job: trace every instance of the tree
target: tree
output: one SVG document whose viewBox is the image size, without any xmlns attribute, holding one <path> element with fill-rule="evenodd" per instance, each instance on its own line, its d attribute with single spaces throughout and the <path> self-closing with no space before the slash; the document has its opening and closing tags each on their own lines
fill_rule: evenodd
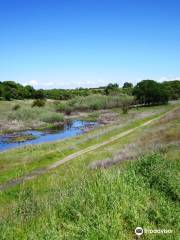
<svg viewBox="0 0 180 240">
<path fill-rule="evenodd" d="M 125 82 L 123 86 L 123 88 L 133 88 L 133 84 L 128 82 Z"/>
<path fill-rule="evenodd" d="M 179 98 L 180 98 L 180 82 L 179 80 L 175 80 L 173 81 L 166 81 L 161 84 L 165 87 L 165 88 L 167 91 L 169 95 L 170 99 L 175 100 Z"/>
<path fill-rule="evenodd" d="M 157 82 L 153 80 L 143 80 L 136 85 L 133 90 L 133 95 L 135 95 L 139 103 L 146 104 L 146 105 L 159 104 L 163 104 L 168 102 L 169 98 L 168 93 L 162 84 Z"/>
<path fill-rule="evenodd" d="M 34 98 L 37 99 L 44 99 L 45 97 L 44 93 L 42 89 L 40 89 L 36 91 L 34 95 Z"/>
<path fill-rule="evenodd" d="M 116 83 L 112 84 L 114 83 L 110 83 L 110 85 L 109 83 L 105 89 L 105 90 L 106 95 L 110 95 L 108 94 L 113 91 L 117 91 L 119 89 L 119 85 Z"/>
<path fill-rule="evenodd" d="M 5 85 L 6 86 L 3 86 L 2 92 L 2 96 L 4 100 L 10 101 L 13 95 L 12 90 L 10 87 Z"/>
<path fill-rule="evenodd" d="M 132 95 L 133 88 L 133 84 L 128 82 L 125 82 L 122 88 L 124 94 L 131 95 Z"/>
<path fill-rule="evenodd" d="M 31 99 L 33 99 L 35 95 L 35 90 L 32 86 L 28 85 L 24 87 L 24 98 Z"/>
<path fill-rule="evenodd" d="M 0 82 L 0 100 L 2 97 L 2 82 Z"/>
</svg>

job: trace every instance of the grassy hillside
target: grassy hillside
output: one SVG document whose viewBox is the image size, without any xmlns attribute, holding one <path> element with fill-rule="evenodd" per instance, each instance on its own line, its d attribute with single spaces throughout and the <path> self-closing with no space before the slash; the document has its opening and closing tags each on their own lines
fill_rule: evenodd
<svg viewBox="0 0 180 240">
<path fill-rule="evenodd" d="M 77 158 L 33 180 L 2 191 L 0 199 L 1 209 L 0 239 L 103 239 L 135 239 L 134 231 L 135 227 L 139 226 L 149 229 L 173 229 L 173 234 L 146 234 L 141 239 L 178 239 L 179 221 L 179 200 L 180 195 L 179 180 L 179 172 L 180 168 L 179 161 L 180 154 L 179 149 L 179 119 L 180 113 L 178 108 L 149 125 L 140 128 L 124 137 Z M 112 124 L 92 131 L 82 136 L 53 144 L 46 144 L 14 150 L 1 154 L 1 172 L 4 176 L 5 181 L 29 172 L 33 163 L 35 169 L 52 163 L 71 153 L 87 147 L 96 143 L 104 141 L 119 133 L 137 126 L 171 109 L 173 106 L 166 106 L 161 113 L 156 111 L 153 115 L 148 115 L 146 110 L 141 109 L 137 119 L 129 122 L 127 121 L 121 125 Z M 151 109 L 156 110 L 160 108 L 156 107 Z M 69 146 L 74 147 L 69 150 Z"/>
</svg>

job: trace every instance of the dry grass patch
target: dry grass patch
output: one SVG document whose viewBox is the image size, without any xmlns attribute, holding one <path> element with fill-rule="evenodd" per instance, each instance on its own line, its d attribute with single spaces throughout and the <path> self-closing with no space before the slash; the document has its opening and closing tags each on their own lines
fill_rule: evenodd
<svg viewBox="0 0 180 240">
<path fill-rule="evenodd" d="M 173 111 L 168 113 L 163 117 L 155 123 L 151 126 L 153 127 L 144 129 L 144 133 L 140 136 L 142 137 L 137 138 L 135 142 L 125 145 L 123 149 L 116 154 L 111 158 L 105 159 L 100 161 L 96 161 L 90 164 L 90 168 L 107 168 L 115 164 L 117 164 L 121 162 L 126 160 L 135 159 L 140 155 L 150 151 L 155 151 L 160 148 L 170 144 L 176 144 L 180 143 L 180 134 L 179 127 L 177 123 L 177 122 L 180 118 L 180 108 L 178 108 Z"/>
</svg>

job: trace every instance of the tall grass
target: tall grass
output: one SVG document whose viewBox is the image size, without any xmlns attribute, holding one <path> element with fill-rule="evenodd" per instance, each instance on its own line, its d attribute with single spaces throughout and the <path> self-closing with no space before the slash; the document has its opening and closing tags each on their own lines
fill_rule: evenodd
<svg viewBox="0 0 180 240">
<path fill-rule="evenodd" d="M 122 239 L 127 240 L 135 238 L 134 233 L 134 229 L 138 226 L 153 229 L 169 229 L 173 230 L 173 234 L 163 235 L 158 235 L 158 239 L 177 239 L 178 225 L 178 205 L 180 189 L 177 181 L 178 165 L 178 160 L 169 160 L 160 154 L 153 154 L 144 156 L 136 162 L 132 162 L 127 164 L 124 169 L 113 168 L 105 171 L 94 171 L 87 174 L 67 188 L 62 190 L 54 183 L 54 187 L 47 198 L 40 198 L 35 195 L 32 188 L 26 188 L 19 196 L 19 201 L 14 209 L 13 214 L 5 218 L 1 217 L 1 222 L 0 229 L 1 239 L 39 239 L 80 239 L 92 240 L 97 239 L 106 239 L 113 240 Z M 152 239 L 152 234 L 147 234 L 144 239 Z"/>
<path fill-rule="evenodd" d="M 45 113 L 42 114 L 40 119 L 44 122 L 51 123 L 63 122 L 64 120 L 64 116 L 62 114 L 54 112 L 54 113 L 49 114 L 49 112 Z"/>
<path fill-rule="evenodd" d="M 125 102 L 130 104 L 133 100 L 133 97 L 125 95 L 108 96 L 98 95 L 88 95 L 90 96 L 82 97 L 77 97 L 64 103 L 59 103 L 61 104 L 57 105 L 57 110 L 61 112 L 67 112 L 65 111 L 69 108 L 71 108 L 72 111 L 87 111 L 94 110 L 107 109 L 111 108 L 120 107 L 124 106 Z"/>
<path fill-rule="evenodd" d="M 15 111 L 9 112 L 8 116 L 8 120 L 14 120 L 21 121 L 19 120 L 24 121 L 29 121 L 37 119 L 37 116 L 43 112 L 41 111 L 37 108 L 29 109 L 31 108 L 20 108 Z"/>
<path fill-rule="evenodd" d="M 49 122 L 47 123 L 60 122 L 58 121 L 63 122 L 64 120 L 64 118 L 62 114 L 58 113 L 47 107 L 43 107 L 39 108 L 40 107 L 35 107 L 25 106 L 27 107 L 22 107 L 16 110 L 17 111 L 12 111 L 8 112 L 7 117 L 8 120 L 13 121 L 13 120 L 20 121 L 28 122 L 36 120 L 36 121 Z"/>
</svg>

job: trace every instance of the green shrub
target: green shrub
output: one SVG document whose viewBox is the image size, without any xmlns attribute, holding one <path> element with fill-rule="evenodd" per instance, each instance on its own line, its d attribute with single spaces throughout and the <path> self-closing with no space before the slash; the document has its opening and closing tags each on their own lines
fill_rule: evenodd
<svg viewBox="0 0 180 240">
<path fill-rule="evenodd" d="M 83 97 L 78 96 L 71 100 L 64 102 L 66 103 L 61 103 L 56 106 L 56 110 L 62 112 L 66 112 L 64 113 L 69 114 L 73 111 L 88 111 L 93 110 L 108 109 L 117 107 L 121 107 L 123 103 L 125 105 L 130 104 L 130 101 L 131 103 L 133 98 L 134 97 L 123 94 L 120 94 L 115 96 L 111 96 L 99 95 L 95 94 L 97 95 L 91 95 Z"/>
<path fill-rule="evenodd" d="M 56 111 L 63 112 L 65 111 L 66 105 L 67 104 L 62 103 L 58 103 L 56 106 Z"/>
<path fill-rule="evenodd" d="M 38 106 L 36 107 L 41 107 L 45 106 L 46 100 L 44 99 L 37 99 L 33 101 L 32 106 L 33 107 Z"/>
<path fill-rule="evenodd" d="M 12 109 L 13 110 L 15 111 L 19 109 L 20 107 L 20 105 L 19 104 L 15 104 Z"/>
<path fill-rule="evenodd" d="M 130 107 L 133 103 L 134 100 L 133 97 L 126 97 L 122 99 L 121 106 L 122 111 L 124 114 L 128 114 L 127 113 Z"/>
</svg>

